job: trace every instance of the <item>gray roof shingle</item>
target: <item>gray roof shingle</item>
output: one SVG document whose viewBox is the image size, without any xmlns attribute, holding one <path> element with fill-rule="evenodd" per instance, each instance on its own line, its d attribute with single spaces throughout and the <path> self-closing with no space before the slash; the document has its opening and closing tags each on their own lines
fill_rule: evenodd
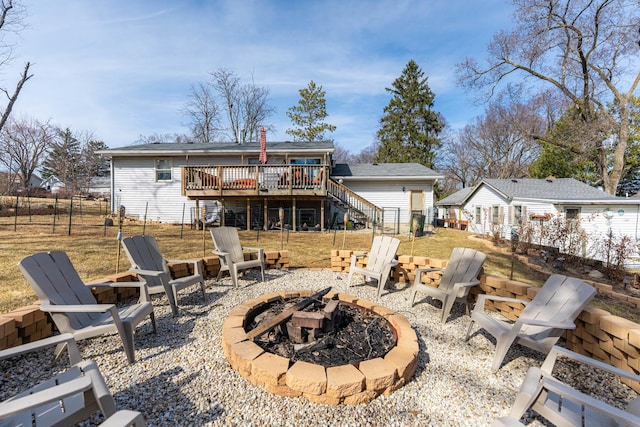
<svg viewBox="0 0 640 427">
<path fill-rule="evenodd" d="M 469 197 L 482 185 L 489 186 L 509 200 L 518 199 L 546 200 L 551 202 L 607 201 L 615 202 L 621 199 L 572 178 L 561 178 L 539 179 L 523 178 L 521 179 L 484 179 L 474 187 L 469 187 L 459 191 L 437 202 L 436 205 L 457 205 L 464 204 Z"/>
<path fill-rule="evenodd" d="M 355 178 L 374 177 L 423 178 L 435 178 L 433 179 L 443 178 L 442 175 L 423 165 L 415 163 L 363 163 L 359 164 L 336 164 L 333 169 L 332 174 L 333 177 Z"/>
<path fill-rule="evenodd" d="M 100 153 L 107 155 L 123 155 L 127 156 L 136 155 L 152 155 L 161 153 L 166 154 L 196 154 L 229 153 L 245 152 L 248 153 L 259 153 L 260 149 L 260 144 L 255 142 L 240 144 L 225 142 L 219 143 L 156 143 L 132 145 L 100 151 Z M 329 141 L 305 142 L 271 142 L 267 141 L 267 153 L 285 153 L 295 151 L 310 151 L 333 152 L 334 148 L 333 142 Z"/>
</svg>

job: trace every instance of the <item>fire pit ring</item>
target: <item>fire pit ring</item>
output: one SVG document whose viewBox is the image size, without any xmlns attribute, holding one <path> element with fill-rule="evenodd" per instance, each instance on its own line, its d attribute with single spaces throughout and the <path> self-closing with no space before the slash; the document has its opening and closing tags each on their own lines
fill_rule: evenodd
<svg viewBox="0 0 640 427">
<path fill-rule="evenodd" d="M 385 356 L 367 360 L 354 364 L 329 367 L 302 361 L 293 362 L 286 358 L 266 351 L 250 339 L 245 329 L 249 320 L 258 309 L 277 300 L 307 297 L 316 293 L 310 290 L 286 291 L 268 293 L 246 301 L 232 309 L 223 324 L 222 337 L 222 346 L 226 357 L 232 368 L 238 371 L 240 375 L 255 385 L 263 387 L 270 393 L 292 397 L 304 397 L 312 402 L 335 405 L 342 404 L 357 404 L 369 402 L 381 394 L 389 395 L 404 385 L 412 376 L 416 370 L 419 347 L 416 333 L 406 318 L 390 309 L 367 300 L 348 294 L 331 291 L 323 298 L 327 300 L 334 299 L 369 310 L 386 319 L 394 330 L 397 338 L 396 344 Z"/>
</svg>

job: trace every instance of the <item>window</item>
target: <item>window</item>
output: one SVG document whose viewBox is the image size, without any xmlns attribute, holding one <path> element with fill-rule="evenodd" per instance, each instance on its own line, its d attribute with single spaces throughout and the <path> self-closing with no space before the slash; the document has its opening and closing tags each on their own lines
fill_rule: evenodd
<svg viewBox="0 0 640 427">
<path fill-rule="evenodd" d="M 476 206 L 475 211 L 475 224 L 481 224 L 482 222 L 482 207 L 480 206 Z"/>
<path fill-rule="evenodd" d="M 499 213 L 500 211 L 499 206 L 492 206 L 492 224 L 498 224 L 499 222 Z"/>
<path fill-rule="evenodd" d="M 512 224 L 515 225 L 520 225 L 522 217 L 522 206 L 520 205 L 514 205 L 513 208 L 513 219 Z"/>
<path fill-rule="evenodd" d="M 172 181 L 172 167 L 171 160 L 164 159 L 156 160 L 156 182 L 167 181 Z"/>
<path fill-rule="evenodd" d="M 565 216 L 567 220 L 572 220 L 579 219 L 580 213 L 581 212 L 580 208 L 574 208 L 565 208 Z"/>
</svg>

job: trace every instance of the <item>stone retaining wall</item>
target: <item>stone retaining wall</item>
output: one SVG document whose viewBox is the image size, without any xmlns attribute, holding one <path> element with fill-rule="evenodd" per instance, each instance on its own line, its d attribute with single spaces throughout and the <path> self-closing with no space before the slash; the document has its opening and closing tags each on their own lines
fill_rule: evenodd
<svg viewBox="0 0 640 427">
<path fill-rule="evenodd" d="M 564 337 L 567 347 L 572 350 L 636 374 L 640 374 L 640 324 L 615 315 L 598 308 L 588 306 L 575 321 L 577 329 L 565 331 Z M 530 301 L 536 294 L 538 287 L 500 277 L 482 274 L 480 276 L 481 285 L 471 289 L 470 298 L 475 300 L 478 293 L 483 293 Z M 399 264 L 391 273 L 395 281 L 412 283 L 415 278 L 416 268 L 437 267 L 441 268 L 446 266 L 446 260 L 438 260 L 422 257 L 400 255 L 398 257 Z M 586 281 L 595 287 L 598 293 L 614 299 L 618 302 L 636 308 L 638 299 L 614 292 L 612 286 Z M 488 308 L 499 312 L 509 319 L 516 320 L 524 306 L 517 303 L 487 302 Z M 354 251 L 334 250 L 331 255 L 332 270 L 338 272 L 349 272 L 350 258 Z M 440 273 L 431 273 L 422 278 L 422 282 L 436 287 L 439 282 Z M 640 393 L 640 385 L 634 381 L 622 380 L 636 391 Z"/>
</svg>

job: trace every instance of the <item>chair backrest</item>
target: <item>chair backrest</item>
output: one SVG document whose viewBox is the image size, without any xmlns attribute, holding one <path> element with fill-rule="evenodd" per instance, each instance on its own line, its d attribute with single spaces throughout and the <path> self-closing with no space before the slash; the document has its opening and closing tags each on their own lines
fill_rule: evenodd
<svg viewBox="0 0 640 427">
<path fill-rule="evenodd" d="M 54 305 L 65 305 L 96 304 L 97 302 L 89 287 L 85 286 L 71 262 L 66 253 L 62 251 L 39 252 L 24 258 L 17 264 L 20 270 L 37 295 L 41 302 L 47 302 Z M 65 327 L 70 326 L 74 329 L 79 329 L 90 324 L 102 314 L 99 313 L 63 313 L 52 315 L 59 329 L 66 331 Z"/>
<path fill-rule="evenodd" d="M 165 273 L 164 278 L 166 281 L 171 279 L 169 268 L 160 250 L 156 240 L 153 236 L 147 235 L 137 235 L 135 236 L 127 237 L 122 240 L 122 245 L 133 268 L 144 270 L 157 271 L 161 271 Z M 145 280 L 149 287 L 162 285 L 162 277 L 145 276 Z"/>
<path fill-rule="evenodd" d="M 400 243 L 400 240 L 396 238 L 388 236 L 376 236 L 373 240 L 371 250 L 368 252 L 366 269 L 377 272 L 382 271 L 385 265 L 390 263 L 394 259 Z"/>
<path fill-rule="evenodd" d="M 123 247 L 132 265 L 136 265 L 136 268 L 154 271 L 161 271 L 170 272 L 165 260 L 154 237 L 149 235 L 137 235 L 122 239 L 122 243 Z"/>
<path fill-rule="evenodd" d="M 484 253 L 470 248 L 456 247 L 453 250 L 441 279 L 439 287 L 445 290 L 451 289 L 456 283 L 469 282 L 477 279 L 486 257 Z"/>
<path fill-rule="evenodd" d="M 544 320 L 546 321 L 553 320 L 561 322 L 570 321 L 574 321 L 590 300 L 595 295 L 596 291 L 594 287 L 576 278 L 555 274 L 549 277 L 533 299 L 524 309 L 519 318 Z M 541 332 L 543 336 L 552 330 L 548 327 L 525 325 L 521 330 L 521 332 L 530 336 Z"/>
<path fill-rule="evenodd" d="M 215 227 L 210 230 L 215 248 L 219 251 L 230 253 L 230 258 L 232 263 L 240 262 L 244 261 L 244 256 L 237 229 L 233 227 L 228 227 Z"/>
</svg>

